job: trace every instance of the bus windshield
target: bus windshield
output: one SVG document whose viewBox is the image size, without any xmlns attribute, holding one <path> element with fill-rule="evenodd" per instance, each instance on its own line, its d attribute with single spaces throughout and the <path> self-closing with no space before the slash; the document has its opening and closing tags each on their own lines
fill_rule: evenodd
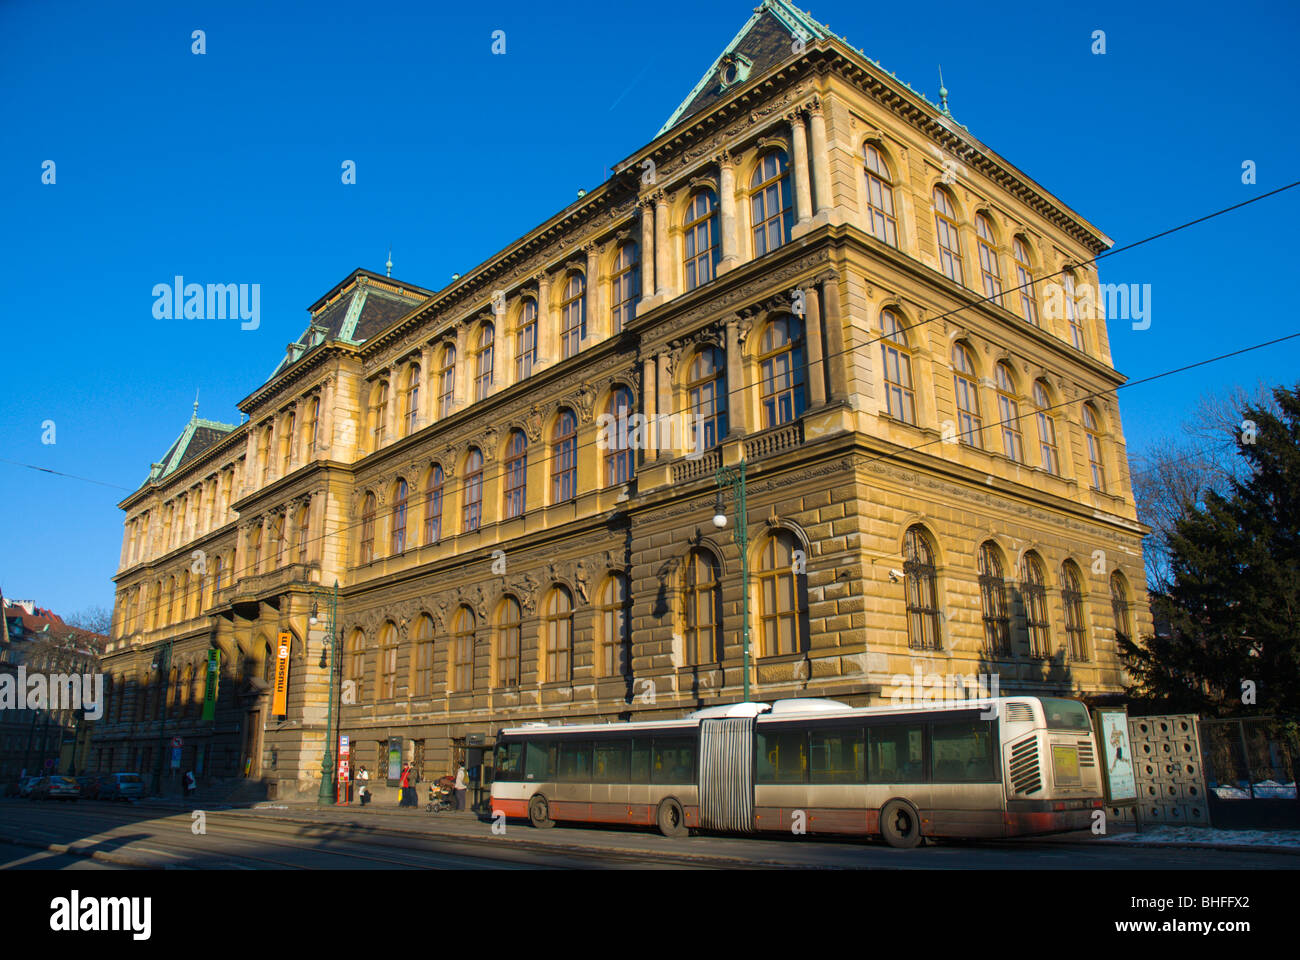
<svg viewBox="0 0 1300 960">
<path fill-rule="evenodd" d="M 1090 728 L 1087 710 L 1083 704 L 1075 700 L 1040 697 L 1045 714 L 1047 727 L 1056 730 L 1079 731 L 1088 732 Z"/>
</svg>

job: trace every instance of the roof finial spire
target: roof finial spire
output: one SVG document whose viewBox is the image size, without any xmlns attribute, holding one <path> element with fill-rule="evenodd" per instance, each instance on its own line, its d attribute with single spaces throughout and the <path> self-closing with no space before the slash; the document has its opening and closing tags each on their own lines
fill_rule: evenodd
<svg viewBox="0 0 1300 960">
<path fill-rule="evenodd" d="M 391 243 L 390 245 L 388 255 L 388 259 L 386 263 L 386 276 L 391 278 L 391 270 L 392 266 L 391 253 Z"/>
<path fill-rule="evenodd" d="M 196 389 L 196 395 L 195 400 L 193 406 L 193 419 L 197 419 L 197 415 L 199 406 L 199 391 L 200 390 Z"/>
<path fill-rule="evenodd" d="M 949 109 L 947 101 L 948 91 L 944 85 L 941 65 L 939 65 L 939 72 L 940 84 L 939 93 L 941 110 L 944 115 L 951 118 L 951 113 Z"/>
</svg>

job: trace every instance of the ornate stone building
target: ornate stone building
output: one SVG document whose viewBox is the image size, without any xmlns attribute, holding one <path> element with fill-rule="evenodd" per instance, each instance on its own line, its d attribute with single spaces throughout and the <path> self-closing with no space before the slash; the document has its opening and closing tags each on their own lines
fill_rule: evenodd
<svg viewBox="0 0 1300 960">
<path fill-rule="evenodd" d="M 1115 633 L 1148 630 L 1141 546 L 1104 319 L 1075 294 L 1098 281 L 1091 261 L 1110 240 L 934 105 L 784 0 L 766 0 L 653 140 L 616 167 L 611 178 L 438 293 L 359 269 L 310 308 L 310 325 L 269 380 L 239 404 L 249 421 L 237 426 L 194 419 L 139 491 L 126 498 L 108 713 L 98 730 L 106 768 L 148 767 L 164 737 L 184 736 L 184 767 L 277 780 L 282 789 L 316 791 L 322 768 L 330 658 L 337 657 L 336 730 L 353 738 L 352 764 L 378 768 L 391 735 L 429 776 L 445 772 L 468 737 L 529 720 L 668 716 L 742 696 L 742 608 L 748 595 L 752 697 L 832 696 L 858 705 L 890 699 L 898 676 L 996 674 L 1002 691 L 1111 695 L 1123 689 Z M 719 467 L 746 467 L 747 553 L 742 571 L 734 490 L 726 488 L 726 529 L 715 528 Z M 269 716 L 273 652 L 281 631 L 292 636 L 287 715 Z M 199 717 L 208 649 L 221 650 L 222 676 L 215 720 Z M 327 642 L 328 589 L 339 583 L 338 652 Z"/>
</svg>

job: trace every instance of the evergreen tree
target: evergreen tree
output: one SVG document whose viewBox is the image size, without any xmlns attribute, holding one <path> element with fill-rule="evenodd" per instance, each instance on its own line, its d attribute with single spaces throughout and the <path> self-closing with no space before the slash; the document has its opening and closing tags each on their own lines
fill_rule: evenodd
<svg viewBox="0 0 1300 960">
<path fill-rule="evenodd" d="M 1280 414 L 1255 404 L 1245 407 L 1235 446 L 1249 469 L 1242 480 L 1232 480 L 1226 496 L 1208 491 L 1202 504 L 1189 504 L 1170 537 L 1170 586 L 1165 594 L 1151 596 L 1156 621 L 1167 623 L 1168 629 L 1138 645 L 1121 639 L 1121 651 L 1133 682 L 1130 694 L 1176 711 L 1300 715 L 1300 387 L 1272 391 Z"/>
</svg>

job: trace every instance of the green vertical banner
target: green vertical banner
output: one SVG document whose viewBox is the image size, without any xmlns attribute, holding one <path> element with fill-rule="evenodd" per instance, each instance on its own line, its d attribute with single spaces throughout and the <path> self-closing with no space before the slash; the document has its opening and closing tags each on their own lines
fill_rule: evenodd
<svg viewBox="0 0 1300 960">
<path fill-rule="evenodd" d="M 208 651 L 204 701 L 202 716 L 203 721 L 214 721 L 218 689 L 220 649 L 211 649 Z"/>
</svg>

